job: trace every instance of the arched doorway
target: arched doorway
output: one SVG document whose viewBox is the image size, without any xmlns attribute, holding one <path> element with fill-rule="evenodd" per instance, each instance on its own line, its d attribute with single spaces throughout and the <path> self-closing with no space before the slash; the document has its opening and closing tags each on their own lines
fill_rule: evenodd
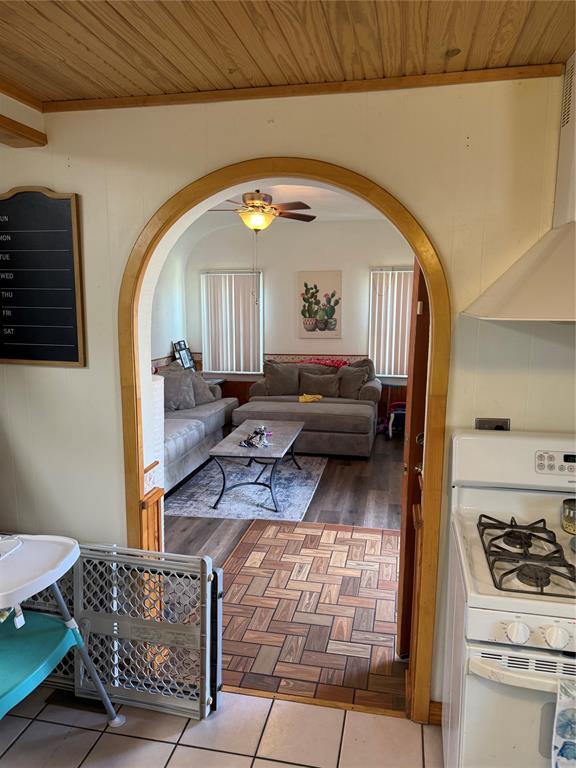
<svg viewBox="0 0 576 768">
<path fill-rule="evenodd" d="M 425 429 L 423 488 L 422 498 L 425 520 L 421 533 L 420 583 L 415 586 L 415 611 L 417 628 L 411 642 L 409 685 L 410 717 L 425 723 L 429 718 L 431 669 L 443 479 L 444 437 L 451 329 L 448 286 L 439 257 L 421 225 L 399 201 L 378 184 L 355 172 L 333 164 L 304 158 L 271 157 L 244 161 L 217 170 L 193 182 L 175 194 L 149 220 L 137 240 L 128 259 L 120 290 L 118 324 L 124 443 L 127 537 L 130 546 L 141 547 L 160 536 L 146 530 L 142 507 L 144 492 L 144 466 L 142 444 L 142 420 L 138 334 L 138 311 L 140 294 L 145 274 L 155 249 L 173 225 L 189 211 L 214 195 L 236 185 L 268 177 L 279 176 L 310 180 L 328 184 L 360 197 L 378 209 L 401 233 L 413 249 L 425 279 L 430 305 L 430 337 Z"/>
</svg>

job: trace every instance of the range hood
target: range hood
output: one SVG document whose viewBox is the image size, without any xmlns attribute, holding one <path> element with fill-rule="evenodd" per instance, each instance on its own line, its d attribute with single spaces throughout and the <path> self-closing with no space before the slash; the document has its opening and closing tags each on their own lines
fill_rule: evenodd
<svg viewBox="0 0 576 768">
<path fill-rule="evenodd" d="M 575 212 L 575 156 L 576 136 L 575 101 L 576 76 L 574 72 L 575 60 L 574 54 L 566 65 L 561 115 L 561 127 L 553 227 L 527 251 L 477 299 L 464 311 L 464 315 L 487 320 L 518 321 L 546 321 L 569 322 L 576 321 L 576 235 Z"/>
</svg>

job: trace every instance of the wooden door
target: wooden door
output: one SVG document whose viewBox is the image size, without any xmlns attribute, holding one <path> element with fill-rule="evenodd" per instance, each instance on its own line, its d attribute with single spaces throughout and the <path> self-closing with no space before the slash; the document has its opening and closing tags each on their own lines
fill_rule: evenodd
<svg viewBox="0 0 576 768">
<path fill-rule="evenodd" d="M 419 537 L 418 532 L 421 526 L 422 467 L 426 400 L 430 319 L 428 295 L 423 274 L 415 261 L 412 297 L 410 334 L 410 345 L 407 392 L 404 453 L 404 471 L 402 495 L 401 536 L 397 629 L 397 654 L 404 658 L 409 657 L 411 632 L 417 630 L 413 625 L 414 592 L 418 585 Z"/>
</svg>

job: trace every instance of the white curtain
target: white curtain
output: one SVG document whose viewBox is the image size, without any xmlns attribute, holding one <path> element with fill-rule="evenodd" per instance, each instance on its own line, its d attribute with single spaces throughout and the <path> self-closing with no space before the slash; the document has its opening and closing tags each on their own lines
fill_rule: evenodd
<svg viewBox="0 0 576 768">
<path fill-rule="evenodd" d="M 370 324 L 369 337 L 369 353 L 374 362 L 377 374 L 387 376 L 406 376 L 408 371 L 410 324 L 413 270 L 371 270 Z"/>
<path fill-rule="evenodd" d="M 223 271 L 215 273 L 203 273 L 201 277 L 202 307 L 202 351 L 203 369 L 212 372 L 228 372 L 253 373 L 262 371 L 262 272 L 228 272 Z"/>
</svg>

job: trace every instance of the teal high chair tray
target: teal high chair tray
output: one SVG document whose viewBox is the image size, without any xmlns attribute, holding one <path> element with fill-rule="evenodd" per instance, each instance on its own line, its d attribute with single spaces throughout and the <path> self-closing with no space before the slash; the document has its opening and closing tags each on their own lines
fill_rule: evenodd
<svg viewBox="0 0 576 768">
<path fill-rule="evenodd" d="M 4 538 L 0 558 L 0 609 L 15 609 L 17 621 L 10 616 L 0 625 L 0 719 L 48 677 L 71 647 L 76 647 L 84 662 L 109 718 L 109 725 L 116 727 L 122 725 L 126 718 L 117 714 L 89 656 L 76 622 L 71 615 L 58 586 L 58 581 L 78 560 L 80 553 L 78 542 L 68 537 L 18 534 Z M 52 592 L 62 618 L 29 611 L 20 614 L 20 603 L 49 587 Z"/>
<path fill-rule="evenodd" d="M 0 719 L 47 678 L 71 647 L 76 646 L 76 640 L 72 629 L 67 628 L 64 622 L 56 617 L 43 614 L 24 611 L 25 625 L 17 630 L 10 618 L 0 625 Z"/>
</svg>

